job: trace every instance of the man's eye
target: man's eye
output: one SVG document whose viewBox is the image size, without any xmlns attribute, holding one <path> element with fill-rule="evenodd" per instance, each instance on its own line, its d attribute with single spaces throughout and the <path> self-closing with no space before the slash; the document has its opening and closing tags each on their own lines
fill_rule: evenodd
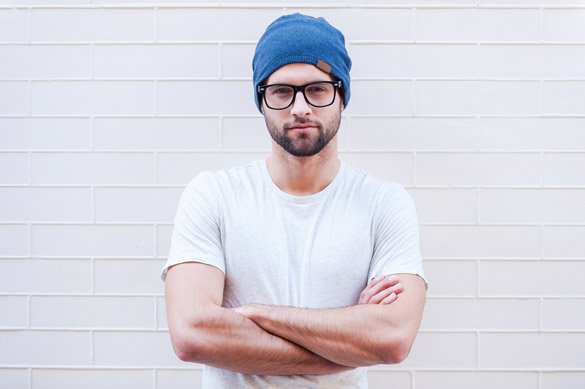
<svg viewBox="0 0 585 389">
<path fill-rule="evenodd" d="M 281 88 L 277 88 L 272 90 L 272 94 L 277 95 L 283 95 L 290 94 L 291 92 L 290 88 L 283 87 Z"/>
<path fill-rule="evenodd" d="M 327 88 L 326 88 L 322 86 L 312 86 L 308 88 L 307 88 L 310 93 L 322 93 L 327 91 Z"/>
</svg>

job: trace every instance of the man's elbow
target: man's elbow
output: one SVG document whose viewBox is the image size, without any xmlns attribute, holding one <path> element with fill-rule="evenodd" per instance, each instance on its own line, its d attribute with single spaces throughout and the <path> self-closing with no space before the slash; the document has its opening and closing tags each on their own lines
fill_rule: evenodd
<svg viewBox="0 0 585 389">
<path fill-rule="evenodd" d="M 412 347 L 414 337 L 410 336 L 395 336 L 385 342 L 381 356 L 384 364 L 397 364 L 403 362 L 408 356 Z"/>
<path fill-rule="evenodd" d="M 206 348 L 203 342 L 195 340 L 191 337 L 186 334 L 176 334 L 172 336 L 172 343 L 173 349 L 176 355 L 181 361 L 188 362 L 201 362 L 205 359 L 204 356 L 206 352 Z"/>
<path fill-rule="evenodd" d="M 202 318 L 198 318 L 190 323 L 184 322 L 180 325 L 170 326 L 170 332 L 173 349 L 178 358 L 183 361 L 188 362 L 204 363 L 211 351 L 210 340 L 204 329 L 208 327 Z"/>
</svg>

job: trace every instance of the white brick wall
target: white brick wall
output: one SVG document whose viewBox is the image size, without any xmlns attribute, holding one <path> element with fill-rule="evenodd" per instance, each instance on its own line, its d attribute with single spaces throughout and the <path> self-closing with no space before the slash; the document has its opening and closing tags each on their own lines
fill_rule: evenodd
<svg viewBox="0 0 585 389">
<path fill-rule="evenodd" d="M 224 168 L 266 156 L 270 146 L 261 117 L 254 106 L 250 80 L 254 44 L 268 23 L 281 14 L 297 11 L 326 17 L 344 31 L 354 63 L 351 102 L 344 114 L 339 138 L 342 158 L 383 178 L 404 184 L 416 203 L 421 225 L 421 244 L 430 285 L 422 330 L 407 361 L 399 366 L 374 366 L 369 370 L 370 388 L 584 389 L 585 383 L 585 17 L 584 1 L 557 2 L 542 0 L 323 0 L 304 5 L 267 0 L 252 3 L 148 0 L 0 0 L 0 388 L 32 389 L 117 387 L 161 389 L 200 388 L 201 366 L 182 363 L 173 354 L 168 335 L 160 270 L 167 254 L 176 205 L 183 186 L 199 171 Z"/>
</svg>

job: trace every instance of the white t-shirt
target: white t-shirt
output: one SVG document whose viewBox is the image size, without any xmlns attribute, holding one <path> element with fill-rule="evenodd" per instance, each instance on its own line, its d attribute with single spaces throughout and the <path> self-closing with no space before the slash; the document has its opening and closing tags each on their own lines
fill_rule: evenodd
<svg viewBox="0 0 585 389">
<path fill-rule="evenodd" d="M 307 196 L 294 196 L 281 191 L 272 181 L 264 159 L 250 164 L 222 171 L 201 173 L 190 182 L 182 194 L 175 220 L 169 256 L 162 273 L 164 281 L 168 267 L 185 262 L 199 262 L 215 266 L 225 274 L 223 307 L 235 307 L 251 303 L 292 306 L 304 308 L 333 308 L 355 305 L 368 280 L 382 274 L 409 273 L 424 276 L 419 245 L 418 223 L 414 204 L 405 189 L 397 183 L 380 181 L 342 162 L 334 180 L 321 192 Z M 203 388 L 262 388 L 266 387 L 343 388 L 367 388 L 366 371 L 362 368 L 338 374 L 305 376 L 261 376 L 245 375 L 207 366 L 204 371 Z"/>
</svg>

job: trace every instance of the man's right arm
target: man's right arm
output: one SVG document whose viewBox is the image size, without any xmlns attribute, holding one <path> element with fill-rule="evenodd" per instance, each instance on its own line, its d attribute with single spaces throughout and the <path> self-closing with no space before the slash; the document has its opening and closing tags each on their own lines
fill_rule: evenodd
<svg viewBox="0 0 585 389">
<path fill-rule="evenodd" d="M 245 374 L 268 375 L 330 374 L 352 369 L 329 361 L 291 342 L 268 333 L 249 319 L 234 311 L 221 306 L 225 279 L 223 273 L 215 267 L 201 263 L 189 262 L 174 266 L 169 269 L 166 277 L 165 294 L 168 324 L 175 352 L 181 360 L 200 363 Z"/>
</svg>

